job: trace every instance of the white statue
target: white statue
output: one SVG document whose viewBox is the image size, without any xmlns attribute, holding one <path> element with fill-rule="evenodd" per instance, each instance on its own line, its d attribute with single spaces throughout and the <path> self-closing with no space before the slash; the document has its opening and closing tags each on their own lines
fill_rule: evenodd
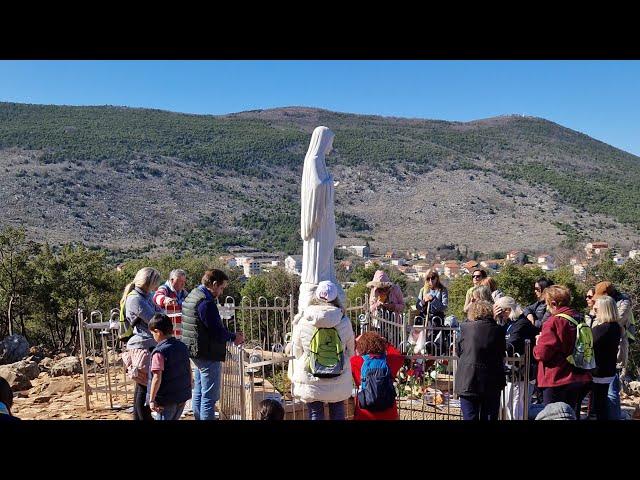
<svg viewBox="0 0 640 480">
<path fill-rule="evenodd" d="M 300 313 L 308 305 L 317 285 L 320 281 L 329 280 L 335 283 L 338 287 L 340 300 L 344 306 L 345 295 L 336 279 L 334 263 L 334 249 L 337 237 L 335 224 L 334 201 L 334 182 L 326 167 L 325 156 L 332 151 L 334 134 L 328 127 L 318 126 L 313 132 L 308 150 L 304 162 L 301 189 L 301 235 L 303 242 L 303 254 L 300 293 L 298 307 Z"/>
</svg>

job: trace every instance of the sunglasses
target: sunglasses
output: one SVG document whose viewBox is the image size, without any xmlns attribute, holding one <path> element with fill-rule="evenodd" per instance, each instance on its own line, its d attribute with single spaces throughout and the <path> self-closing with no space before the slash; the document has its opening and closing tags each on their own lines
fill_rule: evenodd
<svg viewBox="0 0 640 480">
<path fill-rule="evenodd" d="M 586 295 L 587 300 L 588 299 L 592 299 L 593 297 L 593 295 Z"/>
<path fill-rule="evenodd" d="M 538 287 L 534 288 L 534 292 L 535 291 L 541 292 L 543 290 L 540 288 L 536 288 Z"/>
<path fill-rule="evenodd" d="M 432 276 L 434 277 L 427 277 L 427 280 L 435 280 L 439 277 Z"/>
<path fill-rule="evenodd" d="M 481 279 L 483 278 L 482 275 L 472 275 L 472 278 L 477 279 Z"/>
</svg>

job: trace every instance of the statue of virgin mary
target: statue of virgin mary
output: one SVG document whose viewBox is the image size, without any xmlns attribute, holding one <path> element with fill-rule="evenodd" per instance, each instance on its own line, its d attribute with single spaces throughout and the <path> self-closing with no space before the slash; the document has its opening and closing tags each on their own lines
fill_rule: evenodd
<svg viewBox="0 0 640 480">
<path fill-rule="evenodd" d="M 314 129 L 304 162 L 301 189 L 301 235 L 303 242 L 303 254 L 300 293 L 298 307 L 300 313 L 308 305 L 318 283 L 325 280 L 330 280 L 336 284 L 339 292 L 338 297 L 344 306 L 345 294 L 336 279 L 334 261 L 334 249 L 337 237 L 336 232 L 334 206 L 334 181 L 327 169 L 324 157 L 331 152 L 333 147 L 334 133 L 326 127 L 320 126 Z"/>
</svg>

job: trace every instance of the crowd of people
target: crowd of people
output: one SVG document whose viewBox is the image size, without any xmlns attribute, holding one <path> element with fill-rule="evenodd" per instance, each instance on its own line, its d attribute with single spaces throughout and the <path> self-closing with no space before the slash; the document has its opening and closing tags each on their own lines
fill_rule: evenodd
<svg viewBox="0 0 640 480">
<path fill-rule="evenodd" d="M 629 340 L 632 336 L 631 305 L 629 296 L 618 291 L 611 282 L 600 282 L 588 291 L 586 297 L 588 311 L 581 313 L 571 307 L 571 293 L 567 287 L 553 284 L 545 277 L 537 279 L 533 286 L 536 302 L 523 307 L 499 289 L 496 281 L 480 268 L 471 271 L 473 286 L 467 290 L 463 310 L 467 320 L 460 323 L 456 350 L 459 359 L 455 380 L 455 390 L 459 396 L 463 418 L 471 420 L 496 420 L 502 407 L 507 419 L 525 419 L 525 405 L 538 404 L 543 411 L 537 414 L 540 419 L 554 418 L 556 411 L 561 418 L 571 411 L 574 418 L 579 419 L 582 401 L 589 395 L 589 413 L 591 417 L 604 420 L 621 419 L 620 385 L 628 360 Z M 416 300 L 417 324 L 425 321 L 435 327 L 442 326 L 448 307 L 448 292 L 441 282 L 437 271 L 431 270 L 425 274 L 425 283 Z M 373 317 L 383 311 L 400 312 L 395 306 L 403 298 L 381 269 L 368 285 L 371 289 L 370 312 Z M 592 349 L 595 368 L 585 369 L 572 363 L 578 328 L 583 322 L 591 329 Z M 508 357 L 524 357 L 527 352 L 530 358 L 530 370 L 526 376 L 522 367 L 511 366 L 504 360 Z M 394 301 L 389 301 L 395 288 Z"/>
<path fill-rule="evenodd" d="M 600 282 L 586 292 L 588 311 L 581 313 L 572 308 L 570 289 L 540 277 L 533 286 L 536 302 L 524 307 L 498 289 L 495 281 L 480 267 L 472 272 L 473 285 L 466 293 L 464 307 L 466 321 L 459 322 L 456 349 L 458 361 L 454 382 L 464 420 L 496 420 L 502 407 L 508 419 L 523 419 L 525 404 L 542 404 L 538 419 L 579 419 L 582 401 L 589 394 L 589 412 L 598 420 L 621 419 L 620 382 L 627 365 L 632 314 L 630 298 L 609 282 Z M 227 343 L 243 344 L 243 333 L 229 331 L 222 322 L 216 302 L 228 284 L 228 276 L 221 270 L 205 270 L 199 285 L 187 292 L 185 270 L 173 270 L 164 284 L 158 271 L 149 267 L 140 269 L 122 293 L 120 322 L 130 326 L 122 329 L 123 361 L 129 377 L 135 381 L 133 418 L 137 420 L 179 420 L 189 402 L 196 420 L 216 420 L 215 404 L 219 399 Z M 354 338 L 354 331 L 338 293 L 338 286 L 330 281 L 319 282 L 312 299 L 292 328 L 290 352 L 293 357 L 288 373 L 294 396 L 306 404 L 309 420 L 324 420 L 326 403 L 330 420 L 346 419 L 345 404 L 356 388 L 354 420 L 399 419 L 393 383 L 406 357 L 374 329 Z M 443 325 L 432 319 L 445 319 L 450 297 L 436 270 L 429 270 L 414 304 L 420 318 L 435 327 Z M 372 316 L 386 311 L 401 315 L 405 306 L 402 290 L 380 269 L 367 285 L 371 290 L 369 308 Z M 573 360 L 578 325 L 585 323 L 591 331 L 595 369 L 578 368 Z M 269 398 L 259 405 L 259 419 L 278 420 L 285 418 L 281 402 Z M 7 382 L 0 378 L 0 420 L 15 419 L 11 416 L 12 394 Z M 529 354 L 531 360 L 529 373 L 506 363 L 504 358 Z"/>
<path fill-rule="evenodd" d="M 132 282 L 125 287 L 121 301 L 121 310 L 128 324 L 132 326 L 131 335 L 120 338 L 127 343 L 123 351 L 123 360 L 129 376 L 135 381 L 133 419 L 138 420 L 154 420 L 168 420 L 180 418 L 189 400 L 196 420 L 216 420 L 215 404 L 219 400 L 222 377 L 222 363 L 225 359 L 227 341 L 239 345 L 245 341 L 242 333 L 230 331 L 224 326 L 217 307 L 217 300 L 228 284 L 228 277 L 223 271 L 214 269 L 205 271 L 200 284 L 189 292 L 185 292 L 186 272 L 179 269 L 171 271 L 167 282 L 160 286 L 161 275 L 157 270 L 147 267 L 139 270 Z M 168 316 L 167 312 L 179 311 L 180 315 Z"/>
</svg>

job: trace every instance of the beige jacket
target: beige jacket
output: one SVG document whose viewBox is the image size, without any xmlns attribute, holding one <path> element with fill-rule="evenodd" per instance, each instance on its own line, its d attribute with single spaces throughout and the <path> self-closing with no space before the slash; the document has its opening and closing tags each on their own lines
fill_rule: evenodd
<svg viewBox="0 0 640 480">
<path fill-rule="evenodd" d="M 353 386 L 350 359 L 354 355 L 355 343 L 352 326 L 349 318 L 343 315 L 342 310 L 331 305 L 311 305 L 306 307 L 302 316 L 293 329 L 292 340 L 292 353 L 295 358 L 292 363 L 292 367 L 289 372 L 289 377 L 292 382 L 293 395 L 306 403 L 317 401 L 334 403 L 345 400 L 351 396 Z M 318 378 L 312 375 L 309 368 L 309 347 L 313 336 L 318 328 L 331 328 L 335 327 L 344 346 L 344 369 L 340 376 L 332 378 Z"/>
</svg>

